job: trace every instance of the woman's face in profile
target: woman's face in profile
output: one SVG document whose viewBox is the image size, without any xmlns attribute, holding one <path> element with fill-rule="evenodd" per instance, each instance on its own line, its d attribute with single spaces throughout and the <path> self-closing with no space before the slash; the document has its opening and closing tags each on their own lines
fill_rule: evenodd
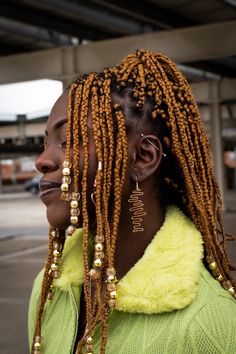
<svg viewBox="0 0 236 354">
<path fill-rule="evenodd" d="M 45 149 L 36 161 L 36 167 L 43 175 L 40 184 L 41 193 L 40 196 L 47 209 L 47 218 L 50 225 L 55 228 L 64 229 L 68 227 L 70 223 L 70 206 L 68 202 L 61 200 L 62 167 L 65 157 L 66 137 L 67 121 L 68 91 L 67 91 L 61 95 L 54 105 L 47 122 L 45 134 Z M 94 141 L 93 137 L 91 117 L 88 117 L 87 128 L 88 128 L 89 146 L 89 153 L 88 190 L 88 209 L 91 221 L 94 217 L 94 207 L 89 196 L 92 193 L 97 163 Z M 80 159 L 79 163 L 80 175 L 80 179 L 82 178 L 83 166 L 83 151 L 81 141 L 80 144 Z M 81 192 L 81 188 L 79 185 L 79 189 Z"/>
</svg>

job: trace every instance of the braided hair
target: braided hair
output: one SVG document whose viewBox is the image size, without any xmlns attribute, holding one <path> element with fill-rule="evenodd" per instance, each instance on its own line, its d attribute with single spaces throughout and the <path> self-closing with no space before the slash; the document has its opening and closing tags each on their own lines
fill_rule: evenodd
<svg viewBox="0 0 236 354">
<path fill-rule="evenodd" d="M 167 157 L 161 164 L 161 183 L 165 192 L 162 199 L 166 203 L 176 203 L 191 219 L 202 235 L 204 243 L 204 261 L 214 277 L 235 297 L 235 286 L 231 272 L 233 268 L 228 259 L 225 248 L 226 236 L 222 222 L 222 201 L 219 188 L 214 176 L 209 143 L 199 111 L 189 85 L 183 75 L 172 61 L 162 54 L 143 50 L 136 50 L 125 58 L 119 65 L 106 69 L 99 73 L 93 72 L 78 79 L 70 87 L 69 93 L 66 156 L 68 160 L 72 149 L 73 153 L 72 169 L 73 191 L 81 194 L 81 210 L 83 225 L 83 245 L 84 291 L 86 306 L 86 327 L 84 335 L 79 342 L 77 350 L 80 354 L 83 346 L 87 344 L 87 352 L 92 351 L 91 338 L 94 327 L 99 320 L 101 324 L 101 353 L 105 353 L 107 337 L 107 320 L 110 308 L 116 307 L 116 288 L 117 290 L 114 262 L 121 209 L 122 188 L 124 184 L 128 158 L 128 137 L 134 126 L 147 124 L 160 140 Z M 92 265 L 89 258 L 89 219 L 87 195 L 89 160 L 89 143 L 87 127 L 88 112 L 91 111 L 93 133 L 98 165 L 95 180 L 93 198 L 96 210 L 96 232 L 94 244 L 94 260 Z M 41 320 L 46 299 L 52 280 L 47 275 L 51 259 L 50 255 L 47 261 L 36 325 L 35 336 L 40 336 Z M 81 177 L 78 166 L 81 146 L 83 146 L 83 171 Z M 95 284 L 95 290 L 92 297 L 90 288 L 91 278 Z M 108 287 L 104 300 L 103 287 L 104 283 Z"/>
</svg>

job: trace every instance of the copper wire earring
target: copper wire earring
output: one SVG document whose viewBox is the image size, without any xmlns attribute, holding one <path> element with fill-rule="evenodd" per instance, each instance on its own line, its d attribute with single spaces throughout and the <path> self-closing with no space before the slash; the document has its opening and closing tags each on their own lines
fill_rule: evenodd
<svg viewBox="0 0 236 354">
<path fill-rule="evenodd" d="M 133 204 L 133 206 L 129 209 L 133 214 L 133 216 L 131 218 L 133 226 L 133 230 L 131 230 L 135 233 L 144 231 L 144 229 L 142 226 L 142 217 L 146 215 L 146 213 L 144 210 L 144 206 L 143 202 L 139 198 L 144 195 L 144 194 L 141 189 L 140 190 L 138 183 L 138 179 L 136 175 L 136 187 L 135 189 L 130 196 L 130 198 L 128 201 L 128 202 Z"/>
</svg>

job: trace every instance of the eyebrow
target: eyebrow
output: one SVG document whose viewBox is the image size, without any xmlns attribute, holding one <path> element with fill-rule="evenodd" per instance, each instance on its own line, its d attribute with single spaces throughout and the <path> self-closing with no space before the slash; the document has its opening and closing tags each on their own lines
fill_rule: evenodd
<svg viewBox="0 0 236 354">
<path fill-rule="evenodd" d="M 61 119 L 55 123 L 55 126 L 54 124 L 53 129 L 59 130 L 57 129 L 59 129 L 65 124 L 68 122 L 68 118 L 63 118 Z M 47 136 L 48 134 L 47 130 L 45 130 L 45 135 Z"/>
</svg>

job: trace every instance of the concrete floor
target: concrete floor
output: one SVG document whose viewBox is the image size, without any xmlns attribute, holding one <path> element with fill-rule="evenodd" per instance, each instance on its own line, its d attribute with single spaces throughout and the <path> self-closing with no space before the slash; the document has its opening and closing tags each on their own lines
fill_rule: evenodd
<svg viewBox="0 0 236 354">
<path fill-rule="evenodd" d="M 0 195 L 0 277 L 1 281 L 0 302 L 0 354 L 24 354 L 28 353 L 27 331 L 27 314 L 29 298 L 34 278 L 39 271 L 43 266 L 47 251 L 47 224 L 45 216 L 45 209 L 38 199 L 38 196 L 33 196 L 29 193 L 5 194 Z M 227 204 L 229 211 L 224 214 L 224 220 L 226 231 L 236 234 L 236 193 L 231 192 L 226 195 Z M 228 242 L 228 248 L 231 258 L 236 264 L 236 242 Z"/>
</svg>

